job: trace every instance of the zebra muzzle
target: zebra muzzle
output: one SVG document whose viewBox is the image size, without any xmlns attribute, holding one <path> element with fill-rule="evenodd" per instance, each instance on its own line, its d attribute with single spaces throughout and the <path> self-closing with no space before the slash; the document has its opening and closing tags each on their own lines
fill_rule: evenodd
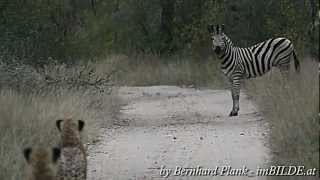
<svg viewBox="0 0 320 180">
<path fill-rule="evenodd" d="M 216 54 L 220 54 L 221 50 L 222 49 L 218 46 L 217 45 L 214 49 L 214 51 Z"/>
</svg>

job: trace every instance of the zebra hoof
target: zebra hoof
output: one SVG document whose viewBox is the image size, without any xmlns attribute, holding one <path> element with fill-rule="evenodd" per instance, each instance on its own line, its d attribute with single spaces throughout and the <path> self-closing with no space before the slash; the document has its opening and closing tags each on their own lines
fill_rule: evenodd
<svg viewBox="0 0 320 180">
<path fill-rule="evenodd" d="M 236 111 L 231 111 L 229 115 L 230 117 L 233 116 L 238 116 L 238 112 Z"/>
</svg>

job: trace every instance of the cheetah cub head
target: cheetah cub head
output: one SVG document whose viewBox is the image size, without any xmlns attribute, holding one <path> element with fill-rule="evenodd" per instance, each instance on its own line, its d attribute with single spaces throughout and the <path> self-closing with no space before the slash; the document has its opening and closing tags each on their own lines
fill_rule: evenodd
<svg viewBox="0 0 320 180">
<path fill-rule="evenodd" d="M 57 120 L 56 122 L 56 125 L 58 129 L 61 133 L 62 147 L 71 146 L 77 146 L 81 140 L 81 135 L 80 133 L 83 129 L 85 125 L 85 122 L 81 120 L 65 119 L 61 120 Z"/>
<path fill-rule="evenodd" d="M 47 148 L 40 147 L 36 148 L 24 148 L 23 153 L 27 163 L 25 168 L 26 178 L 28 180 L 56 180 L 57 174 L 57 162 L 60 156 L 60 149 L 58 148 Z"/>
</svg>

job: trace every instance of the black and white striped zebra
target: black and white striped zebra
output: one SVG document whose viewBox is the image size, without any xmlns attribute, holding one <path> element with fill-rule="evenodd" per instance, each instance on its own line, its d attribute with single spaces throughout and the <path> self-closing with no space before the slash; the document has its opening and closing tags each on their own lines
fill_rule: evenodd
<svg viewBox="0 0 320 180">
<path fill-rule="evenodd" d="M 230 112 L 229 116 L 237 116 L 239 109 L 239 100 L 241 80 L 243 79 L 252 78 L 263 75 L 267 72 L 273 67 L 278 67 L 281 72 L 287 74 L 290 67 L 290 61 L 293 56 L 295 68 L 298 72 L 300 67 L 300 66 L 291 41 L 285 38 L 275 38 L 267 40 L 250 47 L 244 48 L 237 47 L 233 45 L 232 41 L 224 34 L 224 25 L 209 25 L 208 29 L 211 35 L 212 44 L 212 48 L 217 55 L 220 60 L 221 58 L 221 69 L 224 73 L 229 79 L 231 83 L 231 91 L 233 103 L 233 107 L 231 112 Z"/>
</svg>

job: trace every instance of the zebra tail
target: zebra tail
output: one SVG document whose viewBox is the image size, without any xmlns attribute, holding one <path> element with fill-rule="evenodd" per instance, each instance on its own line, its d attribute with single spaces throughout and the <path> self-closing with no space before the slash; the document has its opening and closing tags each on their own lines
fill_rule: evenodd
<svg viewBox="0 0 320 180">
<path fill-rule="evenodd" d="M 293 51 L 294 63 L 296 71 L 296 72 L 300 72 L 300 63 L 296 55 L 295 51 Z"/>
</svg>

